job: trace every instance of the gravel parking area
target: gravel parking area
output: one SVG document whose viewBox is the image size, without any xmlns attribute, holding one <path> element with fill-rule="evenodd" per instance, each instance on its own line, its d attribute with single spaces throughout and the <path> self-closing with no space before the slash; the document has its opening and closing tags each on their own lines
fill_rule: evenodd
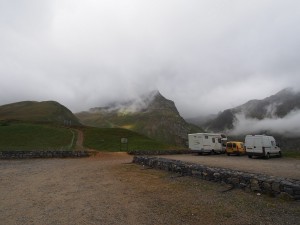
<svg viewBox="0 0 300 225">
<path fill-rule="evenodd" d="M 222 168 L 227 168 L 241 171 L 245 172 L 265 174 L 273 176 L 296 179 L 300 180 L 300 159 L 284 158 L 272 158 L 267 160 L 260 158 L 256 158 L 250 159 L 246 156 L 228 156 L 223 154 L 219 155 L 202 155 L 194 154 L 192 155 L 175 155 L 159 156 L 159 157 L 172 159 L 201 164 L 209 166 L 217 167 Z"/>
<path fill-rule="evenodd" d="M 179 225 L 186 224 L 278 224 L 299 224 L 300 218 L 300 202 L 282 200 L 234 189 L 229 191 L 227 186 L 188 177 L 176 177 L 179 175 L 142 167 L 131 163 L 133 157 L 123 153 L 100 153 L 94 157 L 77 159 L 43 159 L 21 160 L 0 160 L 0 224 L 8 225 L 13 224 L 42 224 L 46 225 L 65 224 L 136 224 L 140 225 L 165 224 Z"/>
</svg>

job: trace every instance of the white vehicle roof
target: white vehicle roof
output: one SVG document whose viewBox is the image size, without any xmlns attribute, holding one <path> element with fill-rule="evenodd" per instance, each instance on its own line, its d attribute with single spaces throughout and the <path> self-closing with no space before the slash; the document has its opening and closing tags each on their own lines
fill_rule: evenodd
<svg viewBox="0 0 300 225">
<path fill-rule="evenodd" d="M 246 135 L 246 137 L 272 137 L 274 136 L 264 135 Z"/>
<path fill-rule="evenodd" d="M 218 133 L 193 133 L 188 135 L 201 135 L 214 136 L 219 136 L 222 134 Z M 223 133 L 222 135 L 224 135 Z"/>
</svg>

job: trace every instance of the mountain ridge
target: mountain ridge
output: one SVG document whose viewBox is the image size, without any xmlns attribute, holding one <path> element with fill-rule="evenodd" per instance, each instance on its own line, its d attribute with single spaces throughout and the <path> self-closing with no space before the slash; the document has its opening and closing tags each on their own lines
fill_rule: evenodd
<svg viewBox="0 0 300 225">
<path fill-rule="evenodd" d="M 227 109 L 218 114 L 217 117 L 210 120 L 205 123 L 204 126 L 207 130 L 222 132 L 226 131 L 230 131 L 236 128 L 236 127 L 242 120 L 249 120 L 255 122 L 259 122 L 267 120 L 272 121 L 276 121 L 283 120 L 289 116 L 292 113 L 300 110 L 300 92 L 293 91 L 290 87 L 282 90 L 275 94 L 260 100 L 254 99 L 234 108 Z"/>
<path fill-rule="evenodd" d="M 145 135 L 159 141 L 178 146 L 186 146 L 187 134 L 193 131 L 202 131 L 202 129 L 194 125 L 187 123 L 180 115 L 173 101 L 167 99 L 158 91 L 154 91 L 146 95 L 142 96 L 136 100 L 125 102 L 111 104 L 108 106 L 92 108 L 88 111 L 77 113 L 75 114 L 83 124 L 91 126 L 102 127 L 119 127 L 128 129 Z"/>
</svg>

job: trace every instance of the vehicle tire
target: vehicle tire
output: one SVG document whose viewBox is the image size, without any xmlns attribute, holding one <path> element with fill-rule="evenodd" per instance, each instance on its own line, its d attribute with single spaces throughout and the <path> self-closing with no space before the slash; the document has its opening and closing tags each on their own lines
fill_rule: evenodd
<svg viewBox="0 0 300 225">
<path fill-rule="evenodd" d="M 227 152 L 227 156 L 230 156 L 229 152 L 228 154 Z"/>
<path fill-rule="evenodd" d="M 240 156 L 240 152 L 237 152 L 237 156 Z"/>
<path fill-rule="evenodd" d="M 270 159 L 270 153 L 268 153 L 265 155 L 265 159 Z"/>
<path fill-rule="evenodd" d="M 282 155 L 281 151 L 279 151 L 278 156 L 280 159 L 282 156 Z"/>
<path fill-rule="evenodd" d="M 252 155 L 248 155 L 248 158 L 252 158 Z"/>
</svg>

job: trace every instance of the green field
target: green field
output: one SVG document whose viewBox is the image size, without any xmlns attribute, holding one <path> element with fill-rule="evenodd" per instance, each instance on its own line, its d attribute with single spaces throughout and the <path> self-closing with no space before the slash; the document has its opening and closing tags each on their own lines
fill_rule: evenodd
<svg viewBox="0 0 300 225">
<path fill-rule="evenodd" d="M 76 133 L 69 129 L 61 127 L 46 125 L 34 124 L 12 123 L 5 126 L 0 126 L 0 150 L 68 150 L 73 148 L 73 144 L 76 139 Z"/>
<path fill-rule="evenodd" d="M 300 151 L 290 151 L 286 150 L 288 151 L 283 151 L 283 157 L 295 158 L 300 159 Z"/>
<path fill-rule="evenodd" d="M 15 123 L 5 124 L 0 126 L 0 151 L 11 150 L 18 150 L 22 151 L 31 150 L 73 150 L 77 137 L 77 132 L 63 127 L 49 125 L 37 124 Z M 139 134 L 126 129 L 118 128 L 104 128 L 82 127 L 80 128 L 84 134 L 84 140 L 83 144 L 85 148 L 93 149 L 101 151 L 111 151 L 115 152 L 120 151 L 141 150 L 147 150 L 168 149 L 170 146 L 156 141 Z M 121 144 L 121 138 L 127 138 L 128 142 L 127 144 Z"/>
<path fill-rule="evenodd" d="M 139 134 L 126 129 L 118 128 L 98 128 L 86 127 L 83 129 L 84 135 L 84 147 L 85 147 L 102 151 L 115 151 L 113 152 L 121 151 L 127 151 L 127 144 L 121 144 L 121 138 L 127 138 L 128 142 L 128 151 L 133 150 L 149 150 L 166 149 L 170 148 L 170 146 L 156 141 Z"/>
</svg>

